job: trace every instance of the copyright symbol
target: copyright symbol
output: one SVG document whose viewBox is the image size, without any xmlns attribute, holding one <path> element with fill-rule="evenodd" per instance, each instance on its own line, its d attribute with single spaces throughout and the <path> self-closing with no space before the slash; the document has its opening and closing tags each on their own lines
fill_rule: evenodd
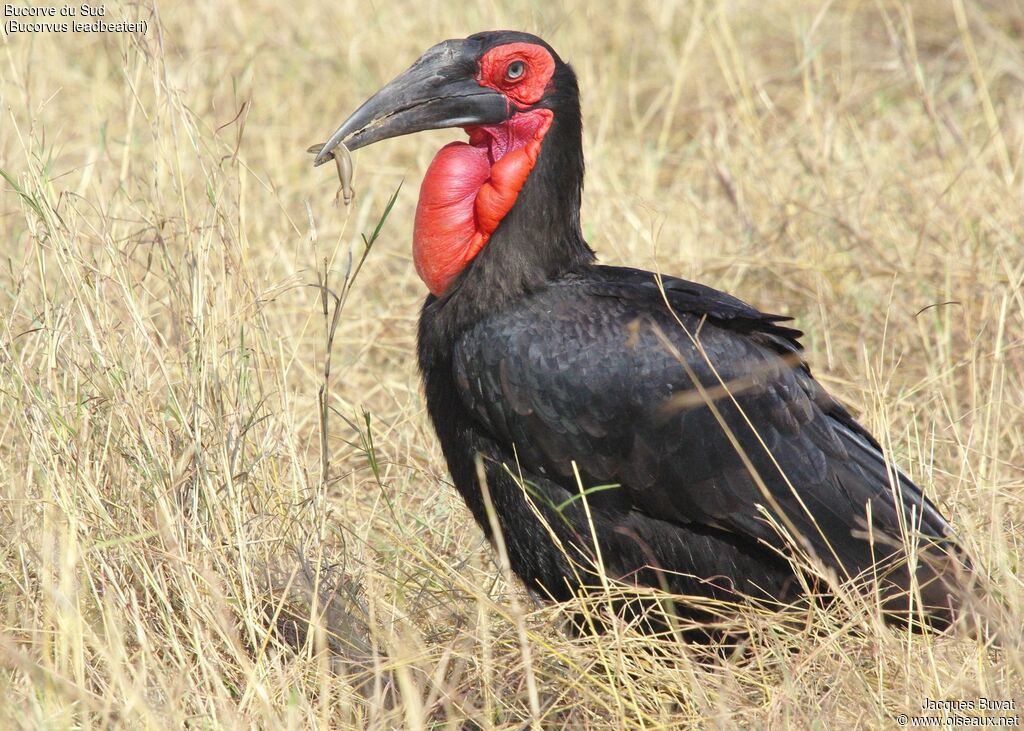
<svg viewBox="0 0 1024 731">
<path fill-rule="evenodd" d="M 908 714 L 898 714 L 896 717 L 896 721 L 899 726 L 902 727 L 906 726 L 908 722 Z"/>
</svg>

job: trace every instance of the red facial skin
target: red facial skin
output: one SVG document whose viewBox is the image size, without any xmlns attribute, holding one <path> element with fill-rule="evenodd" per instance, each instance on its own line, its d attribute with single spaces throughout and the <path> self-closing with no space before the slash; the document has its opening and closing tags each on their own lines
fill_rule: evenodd
<svg viewBox="0 0 1024 731">
<path fill-rule="evenodd" d="M 466 127 L 470 142 L 454 142 L 442 148 L 434 158 L 422 183 L 415 221 L 413 251 L 416 271 L 434 295 L 441 296 L 457 276 L 480 251 L 515 203 L 518 194 L 535 164 L 554 115 L 549 109 L 515 113 L 510 119 L 498 125 Z M 513 43 L 493 48 L 480 59 L 478 82 L 505 94 L 511 108 L 532 105 L 541 99 L 554 71 L 554 61 L 547 49 L 527 43 Z M 510 79 L 509 66 L 523 63 L 523 72 Z"/>
<path fill-rule="evenodd" d="M 548 51 L 540 46 L 527 43 L 511 43 L 493 48 L 482 57 L 479 63 L 479 72 L 476 78 L 479 83 L 503 93 L 511 100 L 523 106 L 533 105 L 541 99 L 554 71 L 554 60 Z M 509 79 L 506 73 L 510 65 L 517 61 L 522 62 L 525 66 L 524 73 L 516 79 Z"/>
</svg>

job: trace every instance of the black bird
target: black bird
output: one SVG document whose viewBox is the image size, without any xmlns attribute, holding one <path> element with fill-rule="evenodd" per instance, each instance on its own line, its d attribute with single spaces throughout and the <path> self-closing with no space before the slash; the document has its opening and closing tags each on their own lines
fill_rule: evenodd
<svg viewBox="0 0 1024 731">
<path fill-rule="evenodd" d="M 384 139 L 428 129 L 461 127 L 470 139 L 440 149 L 423 180 L 414 226 L 414 265 L 430 291 L 421 311 L 417 353 L 430 414 L 456 487 L 487 536 L 492 533 L 480 480 L 482 470 L 514 572 L 531 588 L 562 601 L 593 585 L 597 559 L 615 580 L 716 600 L 796 601 L 802 596 L 798 555 L 833 581 L 857 578 L 880 597 L 887 617 L 946 626 L 956 613 L 962 575 L 971 571 L 949 524 L 917 486 L 885 460 L 879 444 L 812 376 L 801 356 L 800 332 L 722 291 L 637 269 L 599 265 L 580 228 L 580 203 L 584 177 L 579 96 L 575 73 L 544 40 L 525 33 L 499 30 L 438 44 L 363 104 L 320 149 L 315 165 L 329 160 L 340 143 L 352 151 Z M 917 543 L 915 569 L 909 569 L 906 546 Z M 703 619 L 703 612 L 682 607 L 681 614 Z"/>
</svg>

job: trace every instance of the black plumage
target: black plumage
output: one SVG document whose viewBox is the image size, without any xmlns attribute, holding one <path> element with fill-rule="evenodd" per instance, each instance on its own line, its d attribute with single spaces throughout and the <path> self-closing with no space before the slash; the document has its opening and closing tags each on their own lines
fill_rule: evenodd
<svg viewBox="0 0 1024 731">
<path fill-rule="evenodd" d="M 479 457 L 514 572 L 529 586 L 559 600 L 576 594 L 594 551 L 591 522 L 607 573 L 622 580 L 720 600 L 743 596 L 789 602 L 801 595 L 791 561 L 795 545 L 841 579 L 874 574 L 888 613 L 904 616 L 912 583 L 902 546 L 908 532 L 923 544 L 916 573 L 927 619 L 943 625 L 957 603 L 955 574 L 969 569 L 947 522 L 916 485 L 886 462 L 878 443 L 816 381 L 802 358 L 799 331 L 731 296 L 702 285 L 634 269 L 598 265 L 580 230 L 580 201 L 584 173 L 578 89 L 574 73 L 554 52 L 555 73 L 539 106 L 555 113 L 536 163 L 513 206 L 487 244 L 443 295 L 427 297 L 419 324 L 418 353 L 428 407 L 455 485 L 485 533 L 491 534 L 477 469 Z M 502 32 L 467 39 L 476 54 L 512 41 L 548 45 L 531 35 Z M 581 483 L 588 490 L 586 507 L 579 497 Z"/>
</svg>

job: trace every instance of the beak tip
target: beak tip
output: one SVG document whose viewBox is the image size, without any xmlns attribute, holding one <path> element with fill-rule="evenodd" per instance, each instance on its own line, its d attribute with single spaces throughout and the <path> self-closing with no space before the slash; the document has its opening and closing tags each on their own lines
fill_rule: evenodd
<svg viewBox="0 0 1024 731">
<path fill-rule="evenodd" d="M 310 146 L 306 152 L 316 155 L 313 161 L 313 167 L 318 167 L 334 157 L 333 153 L 327 147 L 327 143 L 321 143 Z"/>
</svg>

